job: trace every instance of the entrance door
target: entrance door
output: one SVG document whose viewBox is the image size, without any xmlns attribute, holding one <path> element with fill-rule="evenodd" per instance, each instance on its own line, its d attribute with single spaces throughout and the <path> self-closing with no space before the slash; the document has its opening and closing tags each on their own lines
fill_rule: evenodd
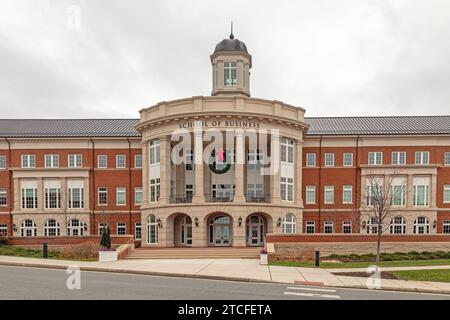
<svg viewBox="0 0 450 320">
<path fill-rule="evenodd" d="M 192 220 L 190 217 L 186 216 L 185 216 L 182 221 L 181 224 L 181 243 L 185 245 L 192 245 Z"/>
<path fill-rule="evenodd" d="M 217 246 L 227 246 L 231 245 L 231 219 L 226 216 L 219 216 L 212 219 L 210 223 L 210 244 Z"/>
<path fill-rule="evenodd" d="M 254 246 L 260 246 L 264 245 L 264 240 L 265 230 L 264 219 L 258 215 L 252 215 L 254 216 L 250 216 L 247 220 L 246 233 L 247 245 Z"/>
</svg>

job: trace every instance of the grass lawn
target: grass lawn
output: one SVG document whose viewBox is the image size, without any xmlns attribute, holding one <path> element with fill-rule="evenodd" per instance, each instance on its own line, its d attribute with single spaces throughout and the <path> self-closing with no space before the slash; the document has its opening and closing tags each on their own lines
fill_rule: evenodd
<svg viewBox="0 0 450 320">
<path fill-rule="evenodd" d="M 22 257 L 39 258 L 43 258 L 43 251 L 39 249 L 35 249 L 18 247 L 6 246 L 1 246 L 0 244 L 0 255 L 15 256 Z M 59 252 L 50 250 L 48 252 L 48 257 L 51 258 L 58 258 L 59 256 Z"/>
<path fill-rule="evenodd" d="M 420 270 L 398 271 L 390 271 L 390 273 L 394 275 L 398 278 L 404 280 L 426 281 L 445 282 L 450 282 L 450 269 L 441 269 L 437 270 Z"/>
<path fill-rule="evenodd" d="M 431 266 L 446 265 L 450 265 L 450 259 L 432 259 L 428 260 L 411 260 L 389 261 L 382 261 L 378 263 L 378 266 L 383 267 L 411 266 Z M 320 268 L 365 268 L 375 264 L 375 262 L 344 262 L 340 263 L 330 262 L 321 262 Z M 315 267 L 313 262 L 301 262 L 281 261 L 276 262 L 271 262 L 270 265 L 277 266 L 304 267 Z"/>
</svg>

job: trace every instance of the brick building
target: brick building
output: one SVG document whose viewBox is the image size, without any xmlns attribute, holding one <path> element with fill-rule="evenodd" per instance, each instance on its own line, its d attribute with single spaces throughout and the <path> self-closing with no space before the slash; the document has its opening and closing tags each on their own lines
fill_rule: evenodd
<svg viewBox="0 0 450 320">
<path fill-rule="evenodd" d="M 359 212 L 366 199 L 368 177 L 392 178 L 391 182 L 400 192 L 393 207 L 391 233 L 415 235 L 441 233 L 450 233 L 450 116 L 398 117 L 344 117 L 312 118 L 304 117 L 305 109 L 280 102 L 250 97 L 250 70 L 253 62 L 244 43 L 232 35 L 217 45 L 211 57 L 213 89 L 210 97 L 195 97 L 160 103 L 140 110 L 140 119 L 108 119 L 0 120 L 0 233 L 9 236 L 34 238 L 44 236 L 50 237 L 96 235 L 103 224 L 108 224 L 113 234 L 132 234 L 146 246 L 258 246 L 264 243 L 266 233 L 332 233 L 372 233 L 371 221 L 360 219 Z M 220 134 L 224 136 L 232 132 L 231 146 L 208 149 L 208 135 Z M 261 169 L 266 166 L 265 159 L 279 153 L 279 161 L 274 172 L 262 174 Z M 181 153 L 182 163 L 175 163 L 174 157 L 182 134 L 187 141 Z M 260 136 L 253 143 L 249 134 L 271 132 L 269 139 L 262 144 Z"/>
</svg>

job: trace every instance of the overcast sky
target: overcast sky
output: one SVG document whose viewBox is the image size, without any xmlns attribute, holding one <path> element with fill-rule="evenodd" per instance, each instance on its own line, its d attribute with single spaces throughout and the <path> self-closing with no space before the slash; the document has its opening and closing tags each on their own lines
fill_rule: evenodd
<svg viewBox="0 0 450 320">
<path fill-rule="evenodd" d="M 245 42 L 253 58 L 250 93 L 255 97 L 277 100 L 305 108 L 308 116 L 450 114 L 450 0 L 402 0 L 256 1 L 170 0 L 152 1 L 74 0 L 1 0 L 0 5 L 0 118 L 59 118 L 138 117 L 138 110 L 161 101 L 200 95 L 211 95 L 211 70 L 209 56 L 217 43 L 228 36 L 230 20 L 234 21 L 235 37 Z"/>
</svg>

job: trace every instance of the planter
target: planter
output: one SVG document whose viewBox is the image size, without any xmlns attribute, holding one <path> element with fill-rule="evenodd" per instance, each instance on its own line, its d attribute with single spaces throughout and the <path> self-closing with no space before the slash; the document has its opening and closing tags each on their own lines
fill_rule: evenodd
<svg viewBox="0 0 450 320">
<path fill-rule="evenodd" d="M 268 256 L 267 252 L 266 254 L 261 253 L 260 256 L 260 264 L 263 265 L 268 265 Z"/>
<path fill-rule="evenodd" d="M 116 251 L 115 250 L 111 250 L 109 251 L 99 251 L 99 261 L 101 262 L 116 261 L 118 260 L 118 256 Z"/>
</svg>

